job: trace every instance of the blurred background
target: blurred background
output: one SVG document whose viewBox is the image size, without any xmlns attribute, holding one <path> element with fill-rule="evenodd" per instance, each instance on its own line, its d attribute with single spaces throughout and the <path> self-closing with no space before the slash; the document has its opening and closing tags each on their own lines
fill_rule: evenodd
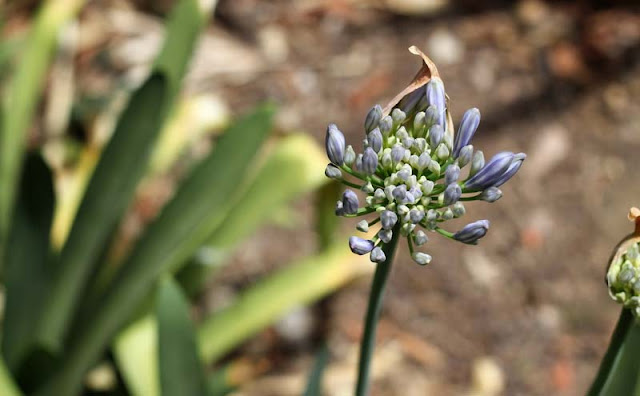
<svg viewBox="0 0 640 396">
<path fill-rule="evenodd" d="M 490 233 L 478 246 L 461 246 L 434 234 L 427 249 L 434 259 L 428 267 L 418 267 L 402 248 L 394 266 L 381 319 L 373 376 L 373 395 L 582 395 L 591 383 L 616 320 L 618 306 L 609 298 L 603 279 L 607 260 L 615 244 L 632 229 L 625 215 L 630 206 L 639 204 L 640 94 L 640 6 L 634 1 L 618 1 L 312 0 L 219 0 L 191 63 L 173 125 L 180 146 L 163 145 L 178 162 L 156 162 L 160 176 L 143 184 L 118 234 L 122 252 L 165 203 L 190 160 L 203 156 L 214 138 L 232 119 L 266 101 L 277 104 L 276 135 L 304 132 L 321 145 L 328 122 L 336 122 L 355 146 L 363 137 L 362 123 L 369 108 L 376 103 L 385 104 L 408 83 L 421 65 L 406 49 L 415 44 L 436 62 L 446 87 L 455 123 L 468 107 L 479 107 L 483 117 L 473 145 L 490 156 L 502 148 L 529 155 L 520 173 L 503 189 L 505 195 L 498 203 L 467 205 L 467 219 L 486 218 L 492 222 Z M 163 40 L 163 21 L 173 1 L 94 0 L 85 5 L 75 22 L 65 27 L 30 136 L 30 145 L 43 147 L 49 164 L 56 170 L 56 189 L 73 197 L 75 172 L 87 161 L 87 148 L 102 146 L 131 88 L 137 86 L 147 75 Z M 295 395 L 303 389 L 317 349 L 325 339 L 331 355 L 325 377 L 325 393 L 331 395 L 351 395 L 372 267 L 366 268 L 352 281 L 312 306 L 300 306 L 228 354 L 222 362 L 242 361 L 248 374 L 234 395 Z M 240 291 L 290 261 L 313 253 L 315 245 L 312 193 L 292 201 L 284 211 L 238 246 L 224 268 L 197 298 L 194 316 L 226 306 Z M 6 58 L 19 46 L 38 6 L 38 1 L 4 1 L 1 57 Z M 343 222 L 346 237 L 355 223 Z"/>
</svg>

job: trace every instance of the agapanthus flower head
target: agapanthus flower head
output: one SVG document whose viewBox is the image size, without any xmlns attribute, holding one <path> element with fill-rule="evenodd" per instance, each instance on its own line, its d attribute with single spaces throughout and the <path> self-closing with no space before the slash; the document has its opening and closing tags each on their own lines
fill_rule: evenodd
<svg viewBox="0 0 640 396">
<path fill-rule="evenodd" d="M 640 247 L 636 237 L 633 242 L 625 244 L 625 248 L 621 250 L 614 257 L 607 271 L 606 278 L 610 296 L 616 301 L 622 304 L 632 312 L 636 317 L 640 317 Z"/>
<path fill-rule="evenodd" d="M 378 263 L 387 260 L 382 247 L 394 238 L 406 237 L 411 256 L 418 264 L 425 265 L 431 261 L 431 255 L 417 251 L 417 247 L 427 245 L 427 232 L 436 232 L 448 238 L 467 244 L 476 244 L 489 230 L 489 220 L 474 221 L 453 234 L 442 227 L 446 221 L 464 216 L 466 211 L 463 202 L 477 200 L 495 203 L 502 195 L 500 187 L 516 174 L 526 157 L 523 153 L 516 154 L 508 151 L 498 153 L 486 163 L 482 151 L 475 150 L 471 142 L 479 127 L 480 111 L 474 107 L 463 114 L 456 136 L 444 84 L 435 70 L 429 70 L 428 79 L 419 80 L 421 85 L 408 87 L 397 100 L 384 108 L 378 105 L 373 106 L 364 119 L 363 143 L 360 154 L 351 146 L 346 146 L 343 134 L 334 123 L 328 126 L 326 141 L 327 154 L 331 162 L 326 171 L 327 176 L 367 195 L 361 207 L 356 192 L 347 189 L 336 207 L 336 214 L 347 217 L 366 216 L 371 218 L 358 222 L 357 229 L 363 232 L 371 231 L 372 227 L 380 227 L 372 239 L 350 237 L 349 244 L 355 254 L 370 254 L 371 261 Z M 349 174 L 354 180 L 345 180 Z"/>
</svg>

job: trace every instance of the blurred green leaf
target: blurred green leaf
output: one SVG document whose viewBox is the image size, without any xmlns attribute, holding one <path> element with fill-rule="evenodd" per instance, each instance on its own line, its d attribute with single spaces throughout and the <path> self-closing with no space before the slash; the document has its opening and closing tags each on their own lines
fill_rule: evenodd
<svg viewBox="0 0 640 396">
<path fill-rule="evenodd" d="M 176 270 L 201 246 L 222 221 L 239 190 L 240 182 L 252 168 L 254 157 L 270 130 L 274 110 L 269 106 L 265 106 L 233 125 L 220 139 L 213 152 L 197 166 L 156 220 L 149 226 L 96 307 L 91 310 L 92 316 L 78 322 L 78 328 L 74 335 L 74 342 L 67 354 L 59 373 L 48 387 L 58 389 L 64 394 L 73 394 L 78 389 L 83 375 L 117 331 L 131 319 L 139 305 L 151 291 L 154 284 L 163 273 Z"/>
<path fill-rule="evenodd" d="M 191 0 L 182 0 L 177 2 L 176 6 L 173 8 L 166 25 L 166 31 L 169 32 L 162 50 L 156 59 L 154 64 L 153 69 L 159 72 L 163 72 L 167 76 L 169 83 L 169 88 L 168 95 L 172 103 L 180 89 L 182 79 L 186 71 L 188 64 L 188 60 L 191 59 L 198 37 L 209 17 L 213 3 L 207 7 L 200 6 L 205 1 Z"/>
<path fill-rule="evenodd" d="M 640 326 L 632 314 L 628 309 L 623 308 L 617 325 L 612 336 L 608 349 L 603 359 L 596 377 L 589 391 L 587 396 L 601 396 L 640 395 L 640 355 Z"/>
<path fill-rule="evenodd" d="M 47 330 L 39 336 L 45 346 L 54 350 L 59 348 L 87 278 L 95 269 L 96 263 L 112 232 L 132 198 L 137 185 L 147 168 L 152 150 L 166 118 L 176 97 L 199 33 L 207 20 L 206 10 L 200 8 L 197 0 L 182 0 L 174 7 L 166 25 L 168 34 L 163 48 L 155 62 L 152 75 L 142 87 L 137 90 L 119 121 L 113 136 L 102 154 L 79 209 L 69 236 L 61 254 L 60 266 L 57 270 L 48 308 L 41 327 Z"/>
<path fill-rule="evenodd" d="M 308 135 L 298 134 L 286 137 L 280 141 L 268 157 L 251 184 L 235 204 L 222 224 L 218 227 L 209 240 L 208 245 L 217 249 L 225 250 L 235 245 L 253 233 L 261 225 L 272 216 L 272 211 L 299 195 L 316 188 L 326 182 L 326 178 L 323 173 L 325 165 L 324 155 L 315 142 Z"/>
<path fill-rule="evenodd" d="M 199 330 L 200 350 L 206 362 L 215 362 L 241 343 L 278 319 L 295 307 L 307 304 L 328 294 L 360 274 L 372 268 L 367 259 L 352 254 L 344 241 L 340 241 L 319 255 L 304 259 L 263 279 L 244 292 L 228 307 L 209 316 L 201 325 Z"/>
<path fill-rule="evenodd" d="M 0 355 L 0 394 L 4 396 L 18 396 L 23 395 L 15 384 L 6 366 L 4 361 Z"/>
<path fill-rule="evenodd" d="M 129 326 L 119 334 L 114 344 L 113 350 L 115 359 L 122 375 L 128 391 L 132 396 L 155 396 L 160 395 L 158 373 L 158 348 L 157 323 L 155 315 L 149 314 Z"/>
<path fill-rule="evenodd" d="M 162 282 L 158 292 L 156 312 L 158 319 L 159 370 L 162 395 L 167 396 L 194 395 L 206 395 L 205 379 L 203 367 L 199 359 L 194 328 L 189 315 L 189 304 L 179 287 L 173 280 L 169 278 Z"/>
<path fill-rule="evenodd" d="M 153 74 L 132 97 L 99 161 L 87 188 L 66 243 L 60 255 L 59 264 L 55 271 L 54 280 L 41 324 L 39 338 L 44 346 L 54 351 L 59 349 L 75 307 L 85 284 L 113 231 L 132 198 L 138 182 L 144 173 L 148 164 L 148 159 L 162 122 L 162 112 L 165 105 L 165 95 L 167 88 L 166 78 L 161 74 Z"/>
<path fill-rule="evenodd" d="M 80 0 L 49 0 L 42 5 L 29 32 L 19 63 L 3 97 L 2 112 L 8 116 L 3 118 L 0 127 L 0 257 L 3 249 L 13 207 L 26 142 L 29 128 L 35 108 L 38 102 L 46 73 L 56 48 L 59 29 L 78 12 L 84 1 Z"/>
<path fill-rule="evenodd" d="M 278 140 L 274 147 L 239 199 L 235 202 L 224 220 L 216 229 L 194 262 L 180 271 L 178 278 L 191 294 L 201 289 L 207 281 L 212 270 L 221 267 L 211 260 L 221 260 L 239 243 L 251 235 L 262 225 L 271 219 L 275 211 L 302 194 L 316 188 L 326 182 L 323 172 L 324 168 L 324 155 L 312 138 L 303 134 L 294 134 Z"/>
<path fill-rule="evenodd" d="M 322 377 L 327 364 L 329 359 L 329 352 L 327 346 L 323 345 L 319 352 L 317 354 L 315 363 L 309 377 L 306 390 L 305 391 L 304 396 L 318 396 L 322 395 Z"/>
<path fill-rule="evenodd" d="M 21 181 L 17 202 L 14 209 L 12 225 L 8 241 L 12 249 L 7 249 L 5 258 L 6 272 L 6 303 L 3 321 L 2 350 L 7 365 L 15 373 L 28 352 L 33 345 L 36 328 L 41 310 L 41 302 L 48 286 L 50 278 L 48 265 L 50 232 L 55 200 L 51 171 L 39 154 L 29 154 L 25 162 L 24 175 Z"/>
<path fill-rule="evenodd" d="M 319 250 L 321 251 L 327 248 L 339 238 L 343 236 L 338 232 L 339 224 L 339 217 L 335 215 L 335 209 L 336 201 L 338 200 L 343 189 L 339 183 L 335 182 L 330 182 L 321 188 L 316 196 L 315 205 L 315 220 L 318 245 Z"/>
</svg>

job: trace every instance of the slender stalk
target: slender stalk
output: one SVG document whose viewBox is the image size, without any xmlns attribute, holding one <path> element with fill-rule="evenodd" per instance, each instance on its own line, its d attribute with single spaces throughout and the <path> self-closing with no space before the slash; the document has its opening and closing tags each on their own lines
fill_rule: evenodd
<svg viewBox="0 0 640 396">
<path fill-rule="evenodd" d="M 385 287 L 391 268 L 398 241 L 400 237 L 399 228 L 397 224 L 393 231 L 393 239 L 382 247 L 386 257 L 386 261 L 378 264 L 374 276 L 371 288 L 365 322 L 364 331 L 361 343 L 358 377 L 356 391 L 356 396 L 364 396 L 368 394 L 369 382 L 369 373 L 373 354 L 375 346 L 376 329 L 381 309 Z"/>
</svg>

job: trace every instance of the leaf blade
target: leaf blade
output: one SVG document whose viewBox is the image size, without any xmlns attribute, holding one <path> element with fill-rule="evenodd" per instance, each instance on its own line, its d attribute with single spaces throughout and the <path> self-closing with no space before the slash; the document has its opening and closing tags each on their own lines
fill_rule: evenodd
<svg viewBox="0 0 640 396">
<path fill-rule="evenodd" d="M 133 95 L 97 165 L 80 205 L 69 236 L 60 256 L 59 264 L 56 268 L 52 288 L 47 301 L 47 308 L 44 312 L 39 338 L 45 347 L 54 351 L 59 349 L 86 280 L 94 269 L 101 252 L 118 222 L 132 198 L 138 182 L 144 173 L 153 143 L 160 129 L 162 118 L 158 116 L 165 105 L 165 95 L 167 87 L 167 79 L 161 74 L 153 74 Z"/>
<path fill-rule="evenodd" d="M 158 292 L 157 300 L 156 313 L 158 320 L 158 332 L 159 368 L 161 392 L 163 396 L 196 395 L 206 395 L 206 382 L 203 369 L 197 350 L 194 326 L 189 316 L 189 304 L 176 282 L 171 279 L 167 279 L 162 282 Z"/>
<path fill-rule="evenodd" d="M 197 166 L 174 197 L 157 218 L 147 229 L 95 309 L 91 310 L 95 315 L 82 321 L 82 326 L 75 330 L 74 341 L 58 374 L 46 387 L 72 395 L 81 382 L 83 375 L 107 345 L 112 336 L 130 319 L 139 305 L 151 291 L 154 284 L 163 273 L 173 270 L 193 254 L 196 248 L 202 244 L 224 217 L 224 211 L 230 204 L 230 198 L 239 190 L 238 182 L 249 168 L 249 164 L 269 132 L 274 111 L 271 106 L 265 106 L 233 126 L 222 136 L 213 152 Z"/>
<path fill-rule="evenodd" d="M 15 208 L 9 240 L 9 244 L 12 248 L 7 250 L 5 259 L 6 267 L 6 301 L 3 325 L 2 350 L 7 366 L 15 373 L 35 340 L 34 335 L 41 310 L 41 302 L 50 280 L 48 264 L 50 233 L 55 203 L 52 175 L 50 170 L 40 155 L 31 153 L 26 159 L 24 172 Z"/>
</svg>

